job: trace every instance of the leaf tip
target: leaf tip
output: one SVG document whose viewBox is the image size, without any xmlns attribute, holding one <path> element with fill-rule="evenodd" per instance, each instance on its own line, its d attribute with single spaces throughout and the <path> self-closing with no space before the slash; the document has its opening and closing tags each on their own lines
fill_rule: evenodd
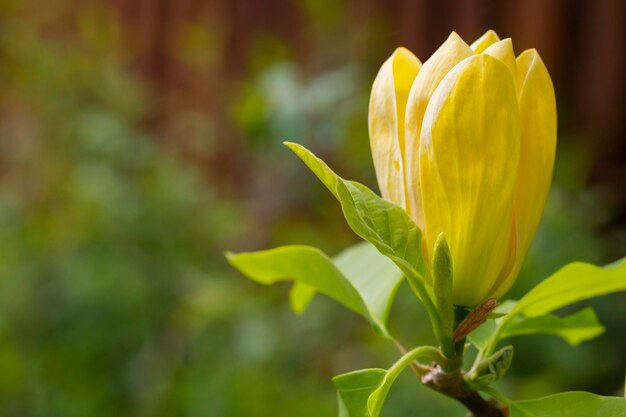
<svg viewBox="0 0 626 417">
<path fill-rule="evenodd" d="M 235 259 L 237 256 L 238 255 L 234 253 L 229 251 L 225 251 L 224 254 L 224 256 L 229 263 L 234 266 L 235 260 Z"/>
<path fill-rule="evenodd" d="M 293 142 L 287 141 L 282 141 L 283 145 L 295 152 L 295 150 L 302 146 L 298 144 Z"/>
</svg>

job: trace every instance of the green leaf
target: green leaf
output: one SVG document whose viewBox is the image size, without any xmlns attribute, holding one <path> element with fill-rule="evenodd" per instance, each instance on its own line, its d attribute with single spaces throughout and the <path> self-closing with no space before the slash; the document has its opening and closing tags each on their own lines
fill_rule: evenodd
<svg viewBox="0 0 626 417">
<path fill-rule="evenodd" d="M 425 267 L 421 252 L 421 232 L 419 228 L 410 218 L 404 209 L 380 197 L 363 185 L 353 181 L 344 180 L 336 174 L 322 161 L 305 148 L 294 143 L 284 142 L 313 172 L 340 202 L 345 217 L 352 230 L 358 235 L 375 246 L 379 252 L 391 259 L 406 276 L 412 289 L 423 302 L 429 314 L 436 335 L 441 344 L 445 344 L 445 333 L 442 327 L 441 319 L 432 301 L 431 296 L 424 283 Z"/>
<path fill-rule="evenodd" d="M 567 265 L 540 283 L 520 299 L 508 315 L 497 320 L 495 328 L 486 344 L 480 340 L 482 346 L 479 357 L 490 354 L 507 332 L 510 326 L 516 323 L 521 327 L 520 315 L 526 320 L 543 316 L 559 308 L 594 297 L 626 290 L 626 257 L 604 267 L 599 267 L 589 264 L 577 262 Z M 579 343 L 599 334 L 597 319 L 589 317 L 589 313 L 581 313 L 585 315 L 571 317 L 564 322 L 557 324 L 558 317 L 551 316 L 529 323 L 533 326 L 544 329 L 551 326 L 555 326 L 551 334 L 559 334 L 572 344 Z M 576 326 L 576 321 L 580 321 L 582 329 L 578 331 L 571 329 Z"/>
<path fill-rule="evenodd" d="M 401 372 L 415 360 L 422 358 L 430 360 L 442 360 L 439 351 L 433 347 L 423 346 L 414 349 L 403 356 L 388 370 L 375 368 L 355 371 L 333 377 L 333 382 L 338 392 L 339 417 L 378 417 L 380 413 L 389 390 Z"/>
<path fill-rule="evenodd" d="M 249 278 L 259 283 L 268 285 L 281 281 L 293 280 L 315 288 L 320 292 L 338 301 L 353 311 L 367 316 L 367 309 L 359 294 L 328 256 L 316 248 L 307 246 L 293 245 L 255 252 L 232 254 L 227 254 L 227 258 L 232 265 Z"/>
<path fill-rule="evenodd" d="M 386 326 L 387 320 L 392 303 L 398 288 L 403 279 L 403 274 L 391 260 L 378 252 L 374 246 L 367 242 L 361 242 L 346 249 L 333 259 L 336 266 L 347 278 L 361 296 L 370 313 L 381 325 Z"/>
<path fill-rule="evenodd" d="M 371 414 L 368 406 L 368 400 L 375 392 L 379 393 L 380 389 L 383 385 L 387 376 L 387 370 L 381 369 L 365 369 L 336 376 L 333 381 L 338 392 L 339 412 L 340 417 L 344 415 L 347 417 L 372 417 L 378 414 Z M 380 398 L 380 394 L 376 394 L 376 398 Z"/>
<path fill-rule="evenodd" d="M 567 392 L 536 399 L 510 403 L 510 417 L 622 417 L 626 417 L 626 398 L 620 397 L 605 397 L 585 392 Z"/>
<path fill-rule="evenodd" d="M 491 339 L 496 332 L 497 328 L 497 320 L 489 319 L 474 331 L 468 335 L 467 340 L 479 350 L 483 350 L 488 344 Z"/>
<path fill-rule="evenodd" d="M 403 278 L 402 273 L 391 260 L 380 254 L 369 242 L 360 242 L 348 248 L 333 258 L 334 265 L 340 270 L 361 296 L 372 315 L 380 320 L 380 322 L 385 323 L 396 291 Z M 289 294 L 292 307 L 298 314 L 304 311 L 316 293 L 315 288 L 305 284 L 300 281 L 296 281 Z"/>
<path fill-rule="evenodd" d="M 314 287 L 306 284 L 301 281 L 295 281 L 291 289 L 289 294 L 290 304 L 292 308 L 297 314 L 301 314 L 305 311 L 317 292 Z"/>
<path fill-rule="evenodd" d="M 350 226 L 356 234 L 373 244 L 379 251 L 393 260 L 423 275 L 424 266 L 421 254 L 421 231 L 402 208 L 380 197 L 363 185 L 353 181 L 344 180 L 336 174 L 322 161 L 305 148 L 297 144 L 285 142 L 285 144 L 306 164 L 339 201 L 347 221 Z"/>
<path fill-rule="evenodd" d="M 576 346 L 585 341 L 596 337 L 603 333 L 605 329 L 598 321 L 597 317 L 593 309 L 589 307 L 563 318 L 550 314 L 536 317 L 526 318 L 512 322 L 503 331 L 501 337 L 502 339 L 515 336 L 535 334 L 550 334 L 560 336 L 572 346 Z"/>
<path fill-rule="evenodd" d="M 338 255 L 334 262 L 319 249 L 307 246 L 286 246 L 263 251 L 227 255 L 229 262 L 242 273 L 254 281 L 267 285 L 282 281 L 294 281 L 290 296 L 291 305 L 296 312 L 302 312 L 317 292 L 327 295 L 352 310 L 362 315 L 370 321 L 379 334 L 389 338 L 386 322 L 389 310 L 397 289 L 402 279 L 402 274 L 390 260 L 379 253 L 367 241 L 352 247 Z"/>
<path fill-rule="evenodd" d="M 523 314 L 527 317 L 534 317 L 544 315 L 564 306 L 594 297 L 626 290 L 626 258 L 603 268 L 584 263 L 574 263 L 567 265 L 548 278 L 541 282 L 523 297 L 512 311 L 511 315 Z"/>
</svg>

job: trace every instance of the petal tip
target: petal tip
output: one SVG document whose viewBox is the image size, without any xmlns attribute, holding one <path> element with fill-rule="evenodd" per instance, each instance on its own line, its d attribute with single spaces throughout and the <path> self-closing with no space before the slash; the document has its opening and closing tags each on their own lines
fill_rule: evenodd
<svg viewBox="0 0 626 417">
<path fill-rule="evenodd" d="M 490 29 L 481 36 L 471 44 L 471 49 L 477 54 L 483 52 L 486 48 L 500 40 L 499 36 L 497 34 L 494 30 Z"/>
<path fill-rule="evenodd" d="M 407 48 L 403 46 L 399 46 L 394 50 L 394 54 L 400 53 L 405 54 L 409 54 L 413 55 L 411 51 Z"/>
<path fill-rule="evenodd" d="M 420 64 L 419 60 L 412 51 L 405 47 L 401 46 L 396 48 L 391 56 L 394 62 L 401 60 L 408 61 L 415 64 Z"/>
<path fill-rule="evenodd" d="M 521 62 L 540 63 L 545 64 L 540 54 L 536 48 L 530 48 L 523 51 L 515 58 L 517 62 L 523 61 Z"/>
<path fill-rule="evenodd" d="M 454 41 L 461 42 L 465 43 L 465 42 L 461 36 L 455 31 L 451 31 L 450 35 L 448 36 L 447 41 Z"/>
</svg>

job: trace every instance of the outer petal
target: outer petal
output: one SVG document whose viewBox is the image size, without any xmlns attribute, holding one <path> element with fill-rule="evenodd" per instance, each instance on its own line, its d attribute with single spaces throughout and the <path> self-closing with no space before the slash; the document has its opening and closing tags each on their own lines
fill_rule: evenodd
<svg viewBox="0 0 626 417">
<path fill-rule="evenodd" d="M 500 40 L 496 32 L 492 30 L 488 30 L 479 38 L 470 45 L 471 49 L 477 54 L 482 53 L 486 48 Z"/>
<path fill-rule="evenodd" d="M 555 95 L 551 79 L 547 70 L 537 51 L 533 49 L 524 52 L 517 58 L 519 94 L 519 103 L 521 126 L 521 148 L 519 168 L 515 189 L 514 205 L 517 234 L 517 249 L 512 272 L 494 288 L 496 297 L 504 294 L 511 286 L 516 278 L 540 222 L 550 186 L 555 156 L 557 136 L 557 121 Z"/>
<path fill-rule="evenodd" d="M 411 86 L 421 66 L 420 62 L 411 52 L 404 48 L 398 48 L 383 65 L 374 82 L 371 94 L 369 108 L 369 125 L 370 143 L 379 186 L 383 197 L 406 209 L 406 187 L 404 163 L 404 119 L 407 100 Z"/>
<path fill-rule="evenodd" d="M 408 204 L 406 209 L 419 226 L 423 229 L 423 222 L 419 176 L 419 166 L 420 160 L 419 156 L 420 138 L 423 118 L 429 101 L 433 93 L 441 81 L 451 69 L 465 58 L 472 56 L 472 51 L 458 34 L 453 32 L 442 45 L 424 64 L 416 78 L 410 92 L 408 100 L 405 126 L 406 142 L 406 158 Z"/>
<path fill-rule="evenodd" d="M 502 40 L 494 43 L 484 50 L 482 53 L 493 56 L 503 62 L 509 69 L 514 80 L 518 80 L 517 71 L 516 60 L 511 39 L 509 38 Z"/>
<path fill-rule="evenodd" d="M 420 157 L 420 171 L 427 249 L 432 248 L 439 233 L 444 232 L 448 238 L 453 262 L 453 299 L 455 304 L 473 306 L 486 298 L 507 259 L 512 219 L 513 193 L 518 165 L 520 144 L 520 131 L 518 107 L 514 82 L 507 67 L 496 58 L 481 54 L 462 61 L 443 80 L 433 95 L 426 112 L 421 136 Z"/>
</svg>

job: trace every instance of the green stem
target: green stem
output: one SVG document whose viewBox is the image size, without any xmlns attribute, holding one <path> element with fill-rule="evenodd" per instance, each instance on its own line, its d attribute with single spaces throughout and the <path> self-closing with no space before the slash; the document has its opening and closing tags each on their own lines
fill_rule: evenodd
<svg viewBox="0 0 626 417">
<path fill-rule="evenodd" d="M 423 365 L 416 361 L 414 361 L 409 365 L 413 371 L 416 375 L 416 376 L 420 377 L 427 372 L 428 372 L 429 368 Z M 390 340 L 392 340 L 396 346 L 396 347 L 403 357 L 408 354 L 407 349 L 397 340 L 391 337 Z"/>
<path fill-rule="evenodd" d="M 451 338 L 451 336 L 447 336 L 443 327 L 441 319 L 437 310 L 428 292 L 425 287 L 423 282 L 415 272 L 407 268 L 402 268 L 404 273 L 408 280 L 410 285 L 414 292 L 416 292 L 419 298 L 423 303 L 430 318 L 434 333 L 441 347 L 445 350 L 445 347 Z"/>
<path fill-rule="evenodd" d="M 438 349 L 432 346 L 420 346 L 409 351 L 396 362 L 392 367 L 388 369 L 388 375 L 389 375 L 395 378 L 399 373 L 413 362 L 422 359 L 426 359 L 430 361 L 439 363 L 446 360 Z"/>
<path fill-rule="evenodd" d="M 513 317 L 509 314 L 503 318 L 501 323 L 497 326 L 496 330 L 485 346 L 485 348 L 480 351 L 474 363 L 475 364 L 488 357 L 494 353 L 500 338 L 501 334 L 508 324 Z"/>
<path fill-rule="evenodd" d="M 490 386 L 486 385 L 487 386 L 481 386 L 478 390 L 487 394 L 496 400 L 502 403 L 503 404 L 507 405 L 510 403 L 509 399 Z"/>
<path fill-rule="evenodd" d="M 413 349 L 405 354 L 388 369 L 384 384 L 387 390 L 404 369 L 415 364 L 420 358 L 436 363 L 432 368 L 419 366 L 420 372 L 416 372 L 422 383 L 443 394 L 455 399 L 466 407 L 474 417 L 503 417 L 504 413 L 495 405 L 482 398 L 479 393 L 469 388 L 464 382 L 460 367 L 456 367 L 451 372 L 445 370 L 454 368 L 450 365 L 462 359 L 462 355 L 454 360 L 445 357 L 440 350 L 432 346 L 422 346 Z M 500 399 L 497 392 L 488 392 L 492 397 Z M 400 351 L 405 349 L 398 344 Z M 507 403 L 505 398 L 503 403 Z"/>
</svg>

